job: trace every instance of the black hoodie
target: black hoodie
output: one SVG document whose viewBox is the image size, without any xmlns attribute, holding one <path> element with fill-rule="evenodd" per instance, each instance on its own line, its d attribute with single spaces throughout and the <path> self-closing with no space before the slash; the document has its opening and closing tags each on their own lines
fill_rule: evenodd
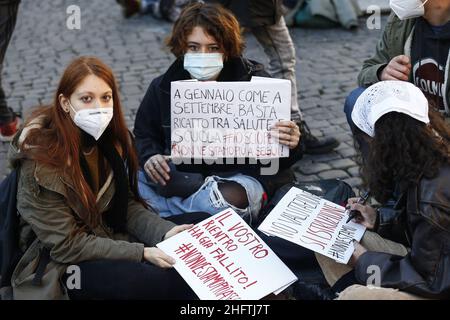
<svg viewBox="0 0 450 320">
<path fill-rule="evenodd" d="M 448 68 L 450 43 L 450 21 L 444 25 L 439 27 L 433 27 L 423 18 L 418 18 L 415 25 L 411 51 L 412 69 L 414 84 L 421 89 L 428 99 L 436 105 L 442 113 L 445 111 L 443 96 L 445 92 L 446 73 L 446 68 Z"/>
</svg>

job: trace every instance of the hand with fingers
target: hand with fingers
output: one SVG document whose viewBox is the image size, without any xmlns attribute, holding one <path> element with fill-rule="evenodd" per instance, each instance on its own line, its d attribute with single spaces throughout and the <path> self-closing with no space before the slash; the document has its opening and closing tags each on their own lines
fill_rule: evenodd
<svg viewBox="0 0 450 320">
<path fill-rule="evenodd" d="M 144 254 L 143 258 L 147 261 L 159 267 L 164 268 L 172 268 L 175 263 L 175 259 L 174 259 L 166 254 L 160 249 L 155 247 L 148 247 L 144 248 Z"/>
<path fill-rule="evenodd" d="M 174 227 L 167 232 L 164 237 L 164 241 L 165 240 L 179 233 L 189 229 L 194 226 L 192 225 L 194 224 L 182 224 L 184 225 L 179 225 Z"/>
<path fill-rule="evenodd" d="M 355 240 L 353 241 L 354 249 L 355 249 L 348 263 L 349 266 L 354 267 L 359 259 L 364 253 L 368 251 L 365 247 L 363 247 L 360 243 Z"/>
<path fill-rule="evenodd" d="M 289 147 L 289 149 L 293 149 L 297 147 L 300 141 L 301 134 L 298 125 L 293 121 L 280 121 L 271 127 L 271 137 L 275 138 L 281 144 L 285 145 Z"/>
<path fill-rule="evenodd" d="M 376 221 L 377 217 L 377 213 L 375 209 L 367 205 L 365 205 L 358 203 L 358 202 L 360 198 L 354 197 L 356 198 L 349 198 L 347 204 L 346 209 L 352 211 L 350 210 L 355 210 L 359 212 L 353 220 L 357 223 L 363 225 L 370 230 L 372 230 L 375 226 Z"/>
<path fill-rule="evenodd" d="M 411 67 L 411 62 L 409 57 L 405 55 L 400 55 L 393 58 L 386 67 L 382 70 L 381 74 L 380 79 L 384 81 L 387 80 L 393 80 L 408 81 L 411 71 L 412 65 Z"/>
<path fill-rule="evenodd" d="M 170 169 L 168 164 L 169 156 L 165 156 L 158 154 L 149 158 L 145 164 L 144 169 L 153 182 L 157 184 L 162 184 L 160 185 L 165 186 L 170 179 Z"/>
<path fill-rule="evenodd" d="M 155 247 L 145 247 L 144 250 L 144 254 L 143 258 L 147 261 L 159 267 L 164 268 L 172 268 L 175 263 L 175 259 L 174 259 L 166 254 L 160 249 Z M 163 241 L 183 231 L 190 229 L 194 224 L 184 224 L 180 225 L 174 227 L 168 231 L 165 235 Z"/>
</svg>

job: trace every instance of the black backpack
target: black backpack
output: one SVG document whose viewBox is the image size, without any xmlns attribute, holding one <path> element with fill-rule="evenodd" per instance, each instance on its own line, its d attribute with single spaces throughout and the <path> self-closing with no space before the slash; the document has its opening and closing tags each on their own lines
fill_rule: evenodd
<svg viewBox="0 0 450 320">
<path fill-rule="evenodd" d="M 332 202 L 345 207 L 348 198 L 355 197 L 352 187 L 343 181 L 336 179 L 329 179 L 327 180 L 323 180 L 311 182 L 299 182 L 287 184 L 278 189 L 267 205 L 263 207 L 258 217 L 258 221 L 256 225 L 259 225 L 267 216 L 283 197 L 293 186 L 311 193 Z"/>
<path fill-rule="evenodd" d="M 0 185 L 0 273 L 1 277 L 0 284 L 0 288 L 11 286 L 11 277 L 15 267 L 23 254 L 19 247 L 19 228 L 20 220 L 17 211 L 17 195 L 18 173 L 18 169 L 14 169 L 2 182 Z"/>
</svg>

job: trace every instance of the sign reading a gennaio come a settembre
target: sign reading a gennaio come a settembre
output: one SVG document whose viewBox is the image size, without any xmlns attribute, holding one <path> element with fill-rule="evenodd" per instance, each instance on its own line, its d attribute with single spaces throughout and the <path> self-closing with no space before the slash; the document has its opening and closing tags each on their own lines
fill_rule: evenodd
<svg viewBox="0 0 450 320">
<path fill-rule="evenodd" d="M 229 158 L 243 158 L 266 159 L 284 157 L 289 156 L 289 149 L 277 142 L 275 138 L 270 135 L 270 129 L 277 121 L 290 119 L 291 94 L 291 82 L 287 80 L 257 77 L 253 77 L 250 82 L 220 82 L 210 81 L 202 82 L 194 80 L 176 81 L 171 83 L 171 158 L 199 158 L 206 159 Z"/>
</svg>

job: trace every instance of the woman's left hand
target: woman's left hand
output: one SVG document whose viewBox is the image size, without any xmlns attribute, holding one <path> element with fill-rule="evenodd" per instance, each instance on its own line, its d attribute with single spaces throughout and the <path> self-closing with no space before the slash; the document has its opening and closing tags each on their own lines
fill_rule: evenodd
<svg viewBox="0 0 450 320">
<path fill-rule="evenodd" d="M 367 250 L 367 249 L 360 244 L 360 243 L 355 240 L 354 239 L 353 244 L 355 249 L 348 263 L 349 266 L 354 267 L 356 267 L 355 266 L 361 255 L 368 251 Z"/>
<path fill-rule="evenodd" d="M 192 225 L 194 224 L 182 224 L 184 225 L 179 225 L 174 227 L 167 232 L 164 237 L 164 241 L 165 240 L 179 233 L 189 229 L 194 226 Z"/>
<path fill-rule="evenodd" d="M 278 140 L 280 144 L 287 145 L 289 149 L 293 149 L 297 147 L 299 143 L 301 135 L 300 130 L 297 124 L 293 121 L 279 121 L 271 127 L 271 136 Z"/>
</svg>

